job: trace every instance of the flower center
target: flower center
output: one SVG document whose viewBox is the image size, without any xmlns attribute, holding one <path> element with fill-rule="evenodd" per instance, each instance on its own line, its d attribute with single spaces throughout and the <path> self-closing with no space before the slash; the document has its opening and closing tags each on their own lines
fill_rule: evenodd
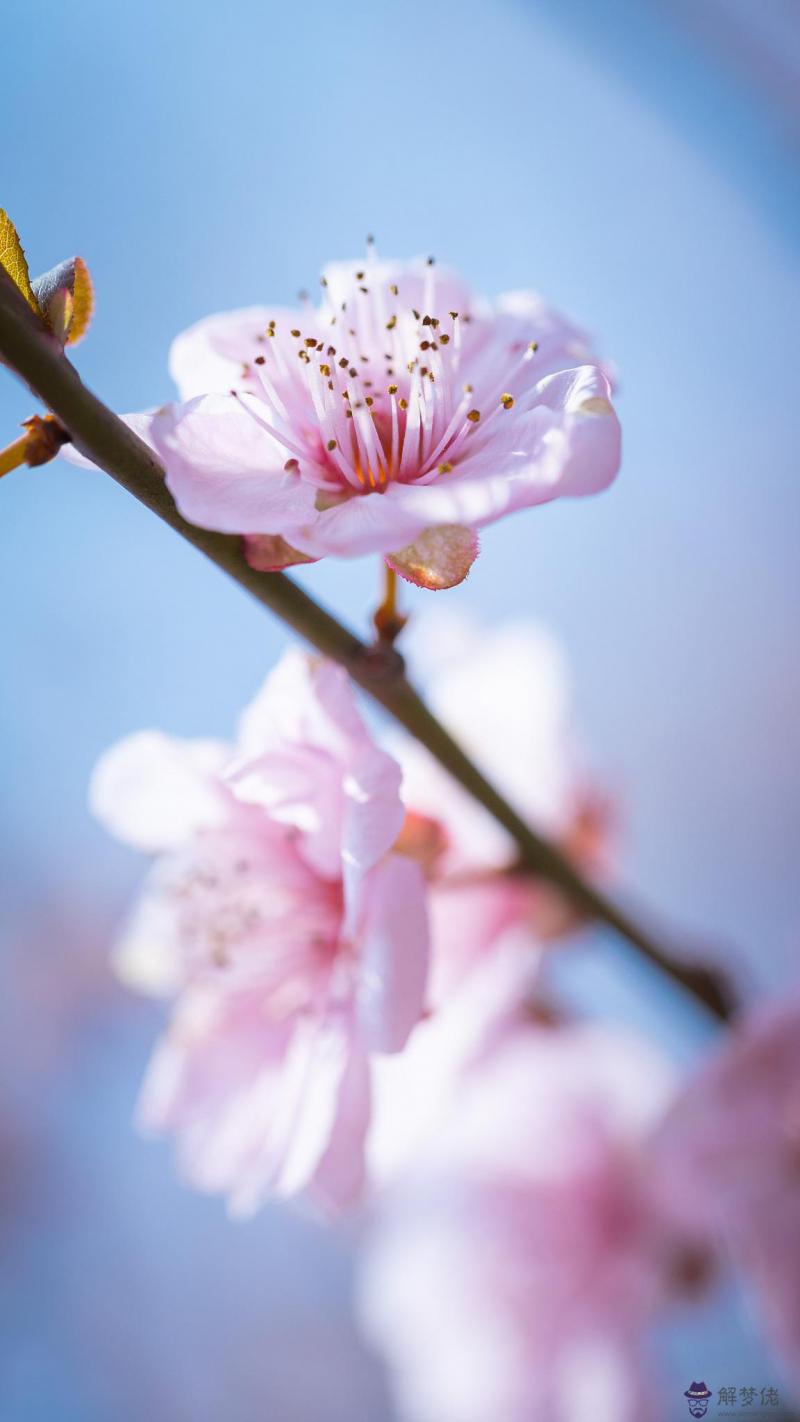
<svg viewBox="0 0 800 1422">
<path fill-rule="evenodd" d="M 481 447 L 487 424 L 515 406 L 514 383 L 538 346 L 517 339 L 500 345 L 488 322 L 474 321 L 470 312 L 438 311 L 433 259 L 427 264 L 420 310 L 403 302 L 398 286 L 370 276 L 379 266 L 371 254 L 355 276 L 348 300 L 334 302 L 323 277 L 324 302 L 318 310 L 309 305 L 293 327 L 273 319 L 260 340 L 261 352 L 244 367 L 256 399 L 239 396 L 247 410 L 290 453 L 285 468 L 298 471 L 328 494 L 384 492 L 391 483 L 424 483 L 450 473 L 458 462 Z"/>
</svg>

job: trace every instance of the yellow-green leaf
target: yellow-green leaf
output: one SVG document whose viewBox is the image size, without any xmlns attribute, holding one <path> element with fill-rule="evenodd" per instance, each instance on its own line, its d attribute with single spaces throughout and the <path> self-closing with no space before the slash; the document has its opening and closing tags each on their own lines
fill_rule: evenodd
<svg viewBox="0 0 800 1422">
<path fill-rule="evenodd" d="M 37 314 L 41 314 L 39 306 L 31 284 L 28 265 L 22 245 L 15 227 L 5 210 L 0 209 L 0 263 L 30 306 Z"/>
</svg>

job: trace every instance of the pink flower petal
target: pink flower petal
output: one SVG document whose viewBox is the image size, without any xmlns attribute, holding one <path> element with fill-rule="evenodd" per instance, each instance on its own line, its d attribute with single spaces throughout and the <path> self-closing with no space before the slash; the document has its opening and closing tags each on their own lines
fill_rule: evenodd
<svg viewBox="0 0 800 1422">
<path fill-rule="evenodd" d="M 169 372 L 178 388 L 180 401 L 186 401 L 201 395 L 226 392 L 247 383 L 244 373 L 261 352 L 269 320 L 283 314 L 262 305 L 208 316 L 180 334 L 172 343 L 169 356 Z"/>
<path fill-rule="evenodd" d="M 535 356 L 537 373 L 544 375 L 587 363 L 600 364 L 592 350 L 592 343 L 587 332 L 571 320 L 547 305 L 539 293 L 529 290 L 516 290 L 501 294 L 496 303 L 499 321 L 505 319 L 508 338 L 515 336 L 520 343 L 525 344 L 530 340 L 530 332 L 534 330 L 537 346 Z"/>
<path fill-rule="evenodd" d="M 291 533 L 296 524 L 312 526 L 317 516 L 314 505 L 315 489 L 295 472 L 284 468 L 289 458 L 286 449 L 251 416 L 243 400 L 231 395 L 212 395 L 163 409 L 153 420 L 152 437 L 157 450 L 167 466 L 167 483 L 183 516 L 198 525 L 232 533 Z"/>
<path fill-rule="evenodd" d="M 164 851 L 182 845 L 192 834 L 221 822 L 227 812 L 227 798 L 216 778 L 231 752 L 223 743 L 212 741 L 179 741 L 152 730 L 134 734 L 105 753 L 95 767 L 89 789 L 90 808 L 112 834 L 144 852 Z"/>
<path fill-rule="evenodd" d="M 293 649 L 286 653 L 265 680 L 260 690 L 243 712 L 239 722 L 238 743 L 242 755 L 247 758 L 255 757 L 267 751 L 288 746 L 311 746 L 329 755 L 341 765 L 349 759 L 353 745 L 360 746 L 366 735 L 366 728 L 357 707 L 352 684 L 343 668 L 299 650 Z"/>
<path fill-rule="evenodd" d="M 366 1181 L 365 1164 L 365 1141 L 371 1113 L 371 1084 L 368 1058 L 355 1037 L 351 1041 L 345 1068 L 340 1078 L 336 1113 L 329 1133 L 327 1146 L 318 1161 L 309 1189 L 310 1196 L 316 1206 L 329 1215 L 335 1215 L 355 1204 L 363 1193 Z"/>
<path fill-rule="evenodd" d="M 621 445 L 619 421 L 610 402 L 611 390 L 608 379 L 596 367 L 584 366 L 572 371 L 565 371 L 547 378 L 541 385 L 542 403 L 564 413 L 567 438 L 567 456 L 560 473 L 558 492 L 563 496 L 577 496 L 599 492 L 611 483 L 619 468 Z"/>
<path fill-rule="evenodd" d="M 307 1193 L 327 1212 L 343 1209 L 357 1198 L 363 1184 L 363 1151 L 370 1104 L 367 1060 L 346 1017 L 339 1014 L 317 1020 L 296 1016 L 272 1021 L 253 996 L 230 997 L 202 988 L 184 996 L 169 1032 L 155 1052 L 141 1096 L 138 1113 L 141 1128 L 151 1133 L 176 1132 L 182 1167 L 190 1182 L 201 1190 L 227 1194 L 233 1214 L 250 1215 L 269 1194 L 286 1197 Z"/>
<path fill-rule="evenodd" d="M 417 865 L 399 855 L 391 855 L 365 879 L 360 936 L 360 968 L 357 1009 L 361 1029 L 372 1050 L 397 1053 L 404 1046 L 409 1034 L 422 1015 L 428 966 L 429 943 L 424 880 Z"/>
<path fill-rule="evenodd" d="M 267 1182 L 278 1197 L 297 1195 L 313 1186 L 318 1171 L 329 1150 L 337 1127 L 356 1158 L 362 1150 L 365 1125 L 362 1094 L 346 1088 L 353 1046 L 352 1033 L 344 1019 L 336 1017 L 318 1022 L 298 1022 L 289 1052 L 284 1060 L 281 1099 L 272 1115 L 269 1154 L 275 1157 L 274 1177 Z M 257 1160 L 249 1182 L 245 1179 L 238 1185 L 233 1207 L 249 1212 L 261 1203 L 265 1194 L 261 1163 Z M 336 1172 L 331 1166 L 329 1184 L 334 1185 Z"/>
<path fill-rule="evenodd" d="M 343 784 L 345 798 L 342 843 L 342 854 L 344 865 L 363 872 L 376 864 L 395 843 L 402 828 L 404 813 L 399 794 L 401 775 L 400 768 L 394 758 L 367 741 L 353 757 Z"/>
<path fill-rule="evenodd" d="M 244 760 L 230 771 L 239 798 L 263 805 L 283 823 L 292 824 L 304 838 L 304 853 L 319 872 L 333 878 L 343 877 L 349 932 L 359 877 L 392 847 L 402 827 L 403 811 L 399 795 L 400 771 L 396 762 L 372 742 L 357 707 L 350 679 L 342 668 L 297 652 L 286 655 L 243 716 L 239 733 Z"/>
</svg>

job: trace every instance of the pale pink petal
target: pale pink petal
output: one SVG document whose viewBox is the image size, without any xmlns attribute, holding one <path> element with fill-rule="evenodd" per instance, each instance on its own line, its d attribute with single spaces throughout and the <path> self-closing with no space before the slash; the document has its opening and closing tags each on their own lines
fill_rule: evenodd
<svg viewBox="0 0 800 1422">
<path fill-rule="evenodd" d="M 257 1001 L 238 1001 L 213 992 L 196 991 L 182 999 L 168 1034 L 156 1048 L 140 1098 L 138 1115 L 141 1128 L 150 1133 L 175 1132 L 182 1171 L 196 1189 L 233 1196 L 246 1182 L 250 1192 L 254 1193 L 253 1172 L 258 1167 L 258 1189 L 269 1189 L 282 1163 L 282 1143 L 279 1138 L 281 1098 L 285 1093 L 294 1026 L 292 1018 L 276 1023 L 257 1013 Z"/>
<path fill-rule="evenodd" d="M 174 997 L 187 981 L 186 960 L 183 939 L 172 901 L 162 890 L 160 863 L 145 882 L 139 899 L 117 937 L 112 954 L 112 964 L 117 977 L 129 989 L 150 996 L 162 998 Z"/>
<path fill-rule="evenodd" d="M 293 648 L 286 653 L 267 678 L 240 718 L 237 741 L 243 756 L 253 757 L 270 750 L 286 746 L 310 746 L 330 755 L 341 765 L 348 760 L 353 746 L 362 743 L 366 733 L 364 723 L 358 710 L 351 682 L 343 668 Z"/>
<path fill-rule="evenodd" d="M 567 458 L 561 470 L 558 491 L 562 496 L 576 496 L 599 492 L 611 483 L 619 468 L 621 441 L 619 422 L 610 401 L 611 387 L 607 377 L 595 367 L 583 366 L 578 369 L 551 376 L 541 383 L 541 400 L 555 410 L 564 412 L 567 438 Z"/>
<path fill-rule="evenodd" d="M 504 327 L 507 339 L 512 339 L 515 333 L 520 341 L 536 341 L 536 370 L 546 374 L 584 364 L 599 364 L 588 333 L 569 318 L 549 307 L 539 293 L 528 290 L 514 290 L 497 297 L 496 306 L 499 320 L 505 317 L 508 325 Z"/>
<path fill-rule="evenodd" d="M 402 1049 L 411 1031 L 422 1016 L 428 965 L 428 928 L 424 881 L 417 865 L 399 855 L 391 855 L 365 879 L 361 909 L 359 976 L 357 994 L 357 1010 L 362 1033 L 372 1049 L 383 1052 L 395 1052 Z"/>
<path fill-rule="evenodd" d="M 242 387 L 245 382 L 245 372 L 261 351 L 269 320 L 278 316 L 277 312 L 264 306 L 253 307 L 217 314 L 203 319 L 176 337 L 172 344 L 169 355 L 169 372 L 178 388 L 180 401 L 185 401 L 204 394 L 226 393 L 233 387 Z"/>
<path fill-rule="evenodd" d="M 339 1110 L 340 1096 L 349 1061 L 351 1039 L 345 1023 L 338 1019 L 317 1021 L 300 1019 L 296 1024 L 289 1049 L 282 1062 L 280 1093 L 271 1110 L 269 1136 L 263 1148 L 256 1152 L 252 1164 L 237 1183 L 232 1203 L 237 1212 L 249 1213 L 260 1205 L 268 1192 L 286 1197 L 298 1194 L 308 1189 L 329 1146 Z"/>
<path fill-rule="evenodd" d="M 110 832 L 139 850 L 152 853 L 177 847 L 200 830 L 220 823 L 226 814 L 227 798 L 217 778 L 231 751 L 221 742 L 206 740 L 182 741 L 151 730 L 130 736 L 106 752 L 97 763 L 90 782 L 90 808 Z"/>
<path fill-rule="evenodd" d="M 342 767 L 312 746 L 299 743 L 278 748 L 233 767 L 229 774 L 229 783 L 240 801 L 263 808 L 273 821 L 291 827 L 296 833 L 299 850 L 306 862 L 318 873 L 331 880 L 340 879 L 342 872 L 342 836 L 343 802 Z"/>
<path fill-rule="evenodd" d="M 385 344 L 385 322 L 394 311 L 405 311 L 413 308 L 433 314 L 457 310 L 462 317 L 486 311 L 486 305 L 453 270 L 439 263 L 431 263 L 427 257 L 422 256 L 409 260 L 372 258 L 328 263 L 322 272 L 326 294 L 334 311 L 343 301 L 359 307 L 360 314 L 374 315 L 375 334 L 382 349 Z M 369 304 L 363 301 L 363 285 L 374 295 L 381 293 L 383 306 L 374 301 Z M 390 289 L 397 286 L 396 294 Z"/>
<path fill-rule="evenodd" d="M 373 744 L 356 705 L 352 683 L 342 668 L 299 652 L 287 653 L 241 718 L 239 743 L 243 755 L 229 774 L 239 799 L 263 805 L 272 815 L 299 830 L 309 862 L 328 877 L 345 877 L 345 898 L 350 900 L 358 877 L 391 847 L 402 827 L 403 811 L 399 796 L 400 771 L 394 759 Z"/>
<path fill-rule="evenodd" d="M 326 555 L 351 556 L 374 552 L 389 553 L 395 548 L 411 542 L 432 522 L 457 522 L 448 506 L 448 516 L 437 519 L 433 516 L 426 495 L 430 486 L 418 489 L 414 486 L 395 483 L 389 485 L 385 492 L 356 495 L 319 512 L 313 522 L 299 525 L 292 532 L 291 541 L 312 557 L 321 557 Z"/>
<path fill-rule="evenodd" d="M 243 399 L 230 395 L 212 395 L 163 409 L 152 422 L 152 439 L 167 468 L 167 484 L 182 514 L 193 523 L 225 532 L 287 534 L 290 540 L 294 525 L 313 526 L 315 489 L 292 470 L 283 468 L 291 456 L 251 415 Z"/>
<path fill-rule="evenodd" d="M 351 1041 L 345 1069 L 340 1080 L 336 1115 L 333 1121 L 326 1149 L 318 1161 L 308 1190 L 313 1203 L 327 1215 L 336 1215 L 356 1204 L 363 1194 L 366 1182 L 364 1146 L 371 1113 L 371 1084 L 368 1058 L 354 1035 Z"/>
<path fill-rule="evenodd" d="M 234 1107 L 238 1099 L 256 1091 L 263 1072 L 280 1061 L 292 1031 L 292 1020 L 272 1024 L 257 997 L 225 995 L 207 984 L 182 996 L 167 1031 L 156 1046 L 140 1096 L 137 1112 L 140 1128 L 149 1133 L 192 1130 L 197 1145 L 213 1135 L 215 1123 Z M 208 1166 L 203 1168 L 204 1175 L 215 1167 L 212 1151 Z"/>
<path fill-rule="evenodd" d="M 394 844 L 402 828 L 404 812 L 399 793 L 401 778 L 400 767 L 392 757 L 367 741 L 353 756 L 343 783 L 344 795 L 342 837 L 342 857 L 345 867 L 363 872 L 372 867 Z"/>
<path fill-rule="evenodd" d="M 353 1204 L 363 1185 L 363 1144 L 369 1113 L 368 1064 L 346 1017 L 337 1015 L 317 1020 L 300 1017 L 271 1020 L 255 998 L 230 998 L 213 991 L 197 990 L 184 998 L 168 1034 L 156 1050 L 140 1100 L 139 1121 L 144 1131 L 176 1133 L 183 1171 L 198 1189 L 227 1194 L 233 1214 L 251 1214 L 269 1194 L 286 1197 L 307 1193 L 328 1213 Z"/>
</svg>

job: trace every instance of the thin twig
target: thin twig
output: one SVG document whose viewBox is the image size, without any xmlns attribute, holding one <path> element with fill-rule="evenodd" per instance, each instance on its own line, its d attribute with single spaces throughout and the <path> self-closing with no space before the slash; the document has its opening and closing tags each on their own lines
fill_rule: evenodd
<svg viewBox="0 0 800 1422">
<path fill-rule="evenodd" d="M 397 574 L 387 563 L 382 563 L 383 593 L 382 600 L 373 617 L 373 622 L 379 642 L 392 647 L 406 624 L 407 618 L 398 611 Z"/>
</svg>

